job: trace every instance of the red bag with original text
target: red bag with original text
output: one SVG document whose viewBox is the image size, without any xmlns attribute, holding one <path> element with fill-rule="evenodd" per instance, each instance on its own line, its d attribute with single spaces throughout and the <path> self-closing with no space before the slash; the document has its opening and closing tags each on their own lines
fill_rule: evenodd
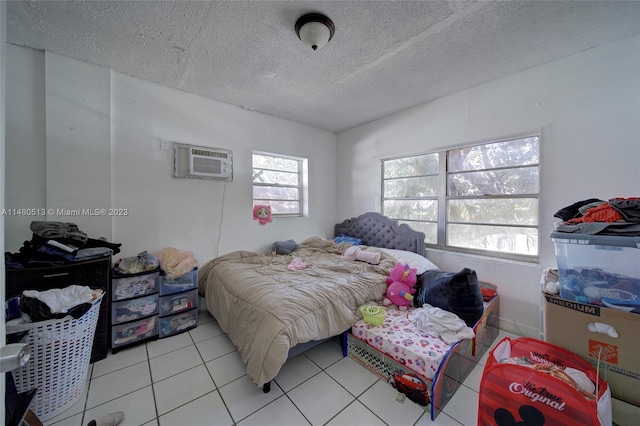
<svg viewBox="0 0 640 426">
<path fill-rule="evenodd" d="M 544 426 L 591 425 L 607 426 L 612 424 L 611 394 L 607 383 L 586 360 L 564 349 L 540 340 L 529 338 L 510 339 L 506 337 L 491 350 L 481 379 L 479 398 L 478 425 L 491 425 L 504 426 L 517 424 L 531 426 Z"/>
</svg>

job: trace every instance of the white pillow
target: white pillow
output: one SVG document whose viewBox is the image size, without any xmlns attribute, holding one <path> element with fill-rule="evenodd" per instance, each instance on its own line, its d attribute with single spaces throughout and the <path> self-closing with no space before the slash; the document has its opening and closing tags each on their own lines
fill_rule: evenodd
<svg viewBox="0 0 640 426">
<path fill-rule="evenodd" d="M 412 268 L 416 268 L 416 274 L 419 275 L 429 270 L 440 270 L 437 266 L 431 262 L 426 258 L 416 253 L 408 251 L 394 249 L 380 248 L 378 249 L 386 253 L 395 258 L 398 262 L 404 264 L 408 264 Z"/>
</svg>

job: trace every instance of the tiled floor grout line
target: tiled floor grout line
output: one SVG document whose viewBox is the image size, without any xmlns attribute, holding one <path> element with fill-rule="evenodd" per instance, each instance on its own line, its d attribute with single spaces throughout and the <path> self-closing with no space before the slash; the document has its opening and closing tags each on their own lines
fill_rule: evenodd
<svg viewBox="0 0 640 426">
<path fill-rule="evenodd" d="M 158 424 L 160 423 L 159 416 L 160 418 L 159 413 L 156 401 L 155 389 L 154 384 L 153 377 L 151 369 L 151 358 L 149 352 L 148 345 L 145 344 L 145 351 L 147 359 L 147 363 L 149 371 L 150 378 L 151 384 L 151 390 L 153 398 L 153 402 L 155 415 L 155 419 Z M 153 421 L 153 418 L 152 420 L 149 421 Z"/>
<path fill-rule="evenodd" d="M 214 392 L 218 392 L 217 393 L 222 403 L 233 423 L 234 426 L 238 423 L 234 419 L 230 410 L 229 409 L 227 402 L 220 391 L 221 386 L 217 384 L 209 369 L 206 365 L 207 363 L 226 355 L 228 354 L 220 355 L 220 357 L 207 361 L 205 361 L 197 346 L 195 340 L 191 334 L 189 336 L 201 359 L 209 377 L 210 377 L 214 387 L 213 391 L 205 394 L 200 397 L 201 398 Z M 232 382 L 226 383 L 228 384 Z M 192 402 L 196 400 L 190 401 Z M 159 424 L 159 417 L 158 422 Z"/>
<path fill-rule="evenodd" d="M 94 385 L 93 380 L 136 365 L 146 361 L 150 379 L 151 393 L 153 400 L 155 417 L 149 420 L 143 424 L 156 422 L 160 426 L 160 416 L 157 405 L 155 390 L 156 384 L 175 376 L 202 366 L 206 369 L 207 373 L 213 384 L 213 390 L 184 403 L 163 414 L 163 416 L 216 392 L 233 424 L 236 425 L 261 410 L 279 400 L 281 396 L 285 396 L 305 420 L 310 423 L 309 419 L 294 402 L 290 395 L 294 390 L 323 372 L 333 381 L 354 398 L 344 407 L 324 423 L 330 422 L 350 407 L 357 401 L 361 405 L 376 418 L 386 424 L 371 408 L 360 400 L 361 396 L 378 383 L 379 378 L 357 395 L 353 394 L 327 371 L 346 357 L 341 357 L 322 368 L 320 361 L 325 364 L 322 350 L 315 358 L 319 361 L 314 361 L 309 352 L 302 354 L 314 365 L 320 368 L 318 372 L 298 383 L 287 392 L 273 379 L 277 386 L 281 389 L 283 394 L 270 402 L 238 420 L 234 419 L 227 403 L 220 392 L 220 388 L 247 377 L 245 374 L 221 386 L 217 385 L 210 370 L 206 364 L 214 360 L 234 352 L 225 353 L 205 362 L 204 357 L 197 344 L 219 336 L 212 336 L 196 342 L 194 336 L 188 333 L 190 343 L 178 348 L 173 349 L 159 355 L 151 357 L 149 348 L 145 342 L 144 352 L 147 360 L 136 362 L 130 365 L 112 370 L 93 378 L 94 364 L 90 366 L 86 391 L 82 401 L 82 411 L 64 418 L 57 419 L 56 423 L 61 423 L 73 417 L 79 416 L 82 425 L 89 420 L 86 416 L 86 412 L 114 400 L 146 388 L 146 386 L 133 390 L 108 401 L 104 401 L 94 407 L 88 408 L 89 393 Z M 151 367 L 151 360 L 190 347 L 191 345 L 196 349 L 200 361 L 197 365 L 164 378 L 155 383 Z M 430 411 L 426 408 L 413 424 L 421 423 L 425 415 L 430 423 Z M 476 395 L 480 393 L 468 384 L 469 376 L 461 384 Z M 478 360 L 472 368 L 483 367 L 486 362 L 486 354 L 483 359 Z M 461 424 L 458 420 L 443 411 L 440 415 L 445 415 L 456 423 Z M 501 340 L 499 335 L 492 343 L 492 347 Z M 207 324 L 212 320 L 200 324 Z"/>
</svg>

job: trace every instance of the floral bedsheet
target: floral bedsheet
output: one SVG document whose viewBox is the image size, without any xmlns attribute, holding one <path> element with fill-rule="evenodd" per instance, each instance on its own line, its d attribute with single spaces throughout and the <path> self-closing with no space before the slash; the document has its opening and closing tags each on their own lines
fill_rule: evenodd
<svg viewBox="0 0 640 426">
<path fill-rule="evenodd" d="M 382 326 L 375 326 L 362 320 L 358 321 L 352 328 L 352 334 L 357 338 L 422 376 L 432 380 L 441 362 L 453 345 L 447 344 L 440 338 L 419 331 L 409 319 L 410 309 L 403 311 L 395 309 L 388 309 Z"/>
</svg>

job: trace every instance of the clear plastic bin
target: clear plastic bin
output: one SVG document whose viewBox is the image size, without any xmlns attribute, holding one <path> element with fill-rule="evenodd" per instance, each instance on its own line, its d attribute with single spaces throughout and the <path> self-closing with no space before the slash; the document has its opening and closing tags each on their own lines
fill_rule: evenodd
<svg viewBox="0 0 640 426">
<path fill-rule="evenodd" d="M 175 314 L 184 311 L 196 308 L 198 300 L 197 289 L 196 289 L 185 292 L 167 295 L 165 296 L 160 296 L 159 316 L 165 316 Z"/>
<path fill-rule="evenodd" d="M 157 336 L 158 332 L 158 319 L 157 315 L 155 315 L 141 320 L 119 325 L 112 327 L 112 348 L 116 348 L 122 346 L 131 344 L 138 341 L 144 340 L 153 336 Z"/>
<path fill-rule="evenodd" d="M 557 263 L 561 297 L 568 300 L 613 307 L 636 304 L 640 308 L 640 237 L 626 236 L 591 235 L 556 232 L 552 232 L 551 237 L 554 243 Z"/>
<path fill-rule="evenodd" d="M 185 291 L 197 288 L 198 275 L 197 268 L 192 271 L 184 275 L 177 277 L 173 279 L 167 278 L 166 275 L 160 275 L 160 295 L 164 295 L 176 293 Z"/>
<path fill-rule="evenodd" d="M 114 325 L 135 320 L 158 313 L 159 308 L 158 304 L 159 298 L 158 293 L 134 299 L 125 300 L 118 302 L 112 302 L 111 310 L 112 312 L 112 321 Z"/>
<path fill-rule="evenodd" d="M 197 323 L 197 315 L 198 311 L 195 308 L 189 311 L 178 314 L 160 318 L 160 324 L 159 337 L 162 338 L 167 337 L 187 331 L 196 327 Z"/>
<path fill-rule="evenodd" d="M 116 301 L 154 293 L 158 292 L 158 282 L 160 274 L 159 271 L 150 273 L 140 274 L 129 276 L 115 276 L 112 280 L 112 301 Z"/>
</svg>

